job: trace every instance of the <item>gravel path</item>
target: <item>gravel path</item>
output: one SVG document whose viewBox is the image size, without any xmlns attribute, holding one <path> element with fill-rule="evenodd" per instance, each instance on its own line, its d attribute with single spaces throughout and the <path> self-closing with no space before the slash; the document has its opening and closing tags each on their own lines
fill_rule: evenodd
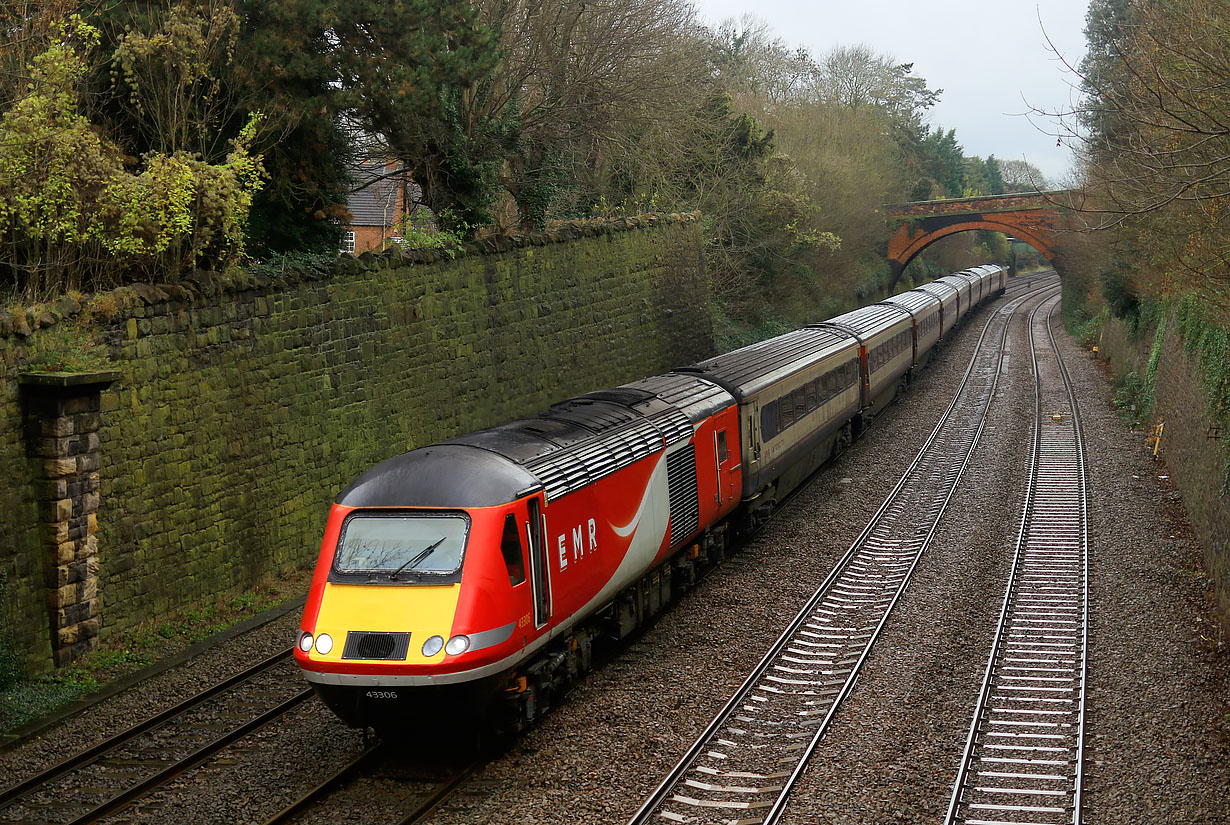
<svg viewBox="0 0 1230 825">
<path fill-rule="evenodd" d="M 902 401 L 747 546 L 689 594 L 613 662 L 581 682 L 550 716 L 484 769 L 470 788 L 430 820 L 438 825 L 494 823 L 620 823 L 627 819 L 727 698 L 869 519 L 921 445 L 950 399 L 987 315 L 982 311 L 965 326 Z M 1092 611 L 1086 820 L 1091 823 L 1226 822 L 1230 777 L 1230 656 L 1209 641 L 1207 581 L 1191 571 L 1197 564 L 1163 474 L 1110 410 L 1105 382 L 1089 356 L 1060 337 L 1081 401 L 1091 470 Z M 794 797 L 784 822 L 936 822 L 945 810 L 1002 598 L 1019 512 L 1033 398 L 1023 321 L 1017 321 L 1005 377 L 977 458 L 957 493 L 970 509 L 947 518 Z M 115 822 L 259 822 L 362 747 L 361 739 L 313 701 Z M 17 778 L 288 644 L 298 618 L 293 614 L 116 697 L 17 751 L 0 756 L 0 776 Z M 400 806 L 399 795 L 415 786 L 388 768 L 318 822 L 375 822 Z"/>
</svg>

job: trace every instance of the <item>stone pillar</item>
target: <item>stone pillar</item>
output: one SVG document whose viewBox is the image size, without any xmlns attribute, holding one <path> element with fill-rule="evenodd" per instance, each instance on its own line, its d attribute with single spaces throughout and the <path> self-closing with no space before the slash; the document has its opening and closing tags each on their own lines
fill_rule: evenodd
<svg viewBox="0 0 1230 825">
<path fill-rule="evenodd" d="M 52 651 L 57 668 L 70 663 L 95 645 L 99 631 L 100 605 L 97 513 L 100 500 L 99 456 L 100 392 L 120 376 L 117 372 L 31 373 L 20 375 L 25 411 L 27 453 L 31 462 L 42 530 Z"/>
</svg>

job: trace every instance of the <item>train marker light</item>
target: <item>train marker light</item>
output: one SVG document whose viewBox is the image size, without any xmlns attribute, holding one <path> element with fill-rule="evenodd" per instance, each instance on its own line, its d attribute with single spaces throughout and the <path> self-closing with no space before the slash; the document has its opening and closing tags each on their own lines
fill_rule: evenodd
<svg viewBox="0 0 1230 825">
<path fill-rule="evenodd" d="M 450 655 L 459 655 L 467 650 L 470 644 L 470 640 L 468 636 L 462 635 L 458 635 L 451 638 L 445 647 L 446 652 Z"/>
<path fill-rule="evenodd" d="M 298 646 L 301 651 L 305 653 L 310 652 L 313 644 L 313 638 L 311 633 L 304 632 L 300 637 Z"/>
</svg>

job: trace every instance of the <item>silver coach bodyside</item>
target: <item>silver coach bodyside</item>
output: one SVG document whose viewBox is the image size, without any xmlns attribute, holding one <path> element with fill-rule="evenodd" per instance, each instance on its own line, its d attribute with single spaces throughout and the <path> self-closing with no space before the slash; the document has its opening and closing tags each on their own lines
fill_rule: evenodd
<svg viewBox="0 0 1230 825">
<path fill-rule="evenodd" d="M 913 365 L 916 367 L 926 362 L 930 351 L 941 337 L 942 302 L 937 296 L 930 292 L 919 290 L 910 290 L 885 299 L 883 303 L 898 306 L 909 312 L 913 319 L 914 344 L 913 349 Z"/>
<path fill-rule="evenodd" d="M 911 314 L 904 308 L 891 304 L 873 304 L 825 321 L 819 327 L 840 330 L 859 338 L 864 376 L 864 388 L 863 405 L 864 411 L 887 403 L 896 393 L 900 380 L 913 365 L 913 322 Z"/>
<path fill-rule="evenodd" d="M 959 297 L 957 317 L 955 323 L 959 322 L 973 307 L 970 279 L 951 274 L 937 279 L 932 283 L 941 283 L 949 285 L 958 291 Z"/>
<path fill-rule="evenodd" d="M 976 268 L 963 270 L 954 274 L 969 281 L 971 286 L 970 305 L 971 308 L 980 304 L 986 295 L 982 273 Z"/>
<path fill-rule="evenodd" d="M 983 288 L 983 301 L 990 298 L 996 293 L 996 285 L 994 275 L 998 267 L 991 265 L 981 265 L 972 269 L 977 272 L 982 280 Z"/>
<path fill-rule="evenodd" d="M 675 371 L 698 375 L 728 390 L 739 404 L 744 499 L 749 501 L 773 486 L 781 493 L 795 486 L 823 462 L 845 425 L 859 412 L 859 347 L 857 339 L 839 330 L 812 327 L 798 330 Z"/>
<path fill-rule="evenodd" d="M 946 283 L 932 282 L 916 288 L 914 291 L 921 292 L 934 296 L 940 303 L 940 338 L 945 337 L 956 324 L 959 318 L 959 293 L 956 287 Z"/>
<path fill-rule="evenodd" d="M 987 282 L 987 286 L 989 294 L 998 295 L 1002 294 L 1006 288 L 1006 277 L 1007 271 L 1004 267 L 997 265 L 985 265 L 975 268 L 984 271 Z"/>
</svg>

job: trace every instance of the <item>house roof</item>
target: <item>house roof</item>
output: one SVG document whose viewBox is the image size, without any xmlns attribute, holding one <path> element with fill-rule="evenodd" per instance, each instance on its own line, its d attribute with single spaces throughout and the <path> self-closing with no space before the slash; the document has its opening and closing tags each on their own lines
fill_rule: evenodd
<svg viewBox="0 0 1230 825">
<path fill-rule="evenodd" d="M 347 205 L 352 217 L 349 226 L 374 226 L 391 227 L 399 220 L 399 190 L 405 178 L 404 167 L 398 162 L 392 169 L 384 160 L 362 161 L 352 168 L 352 178 L 356 188 L 365 184 L 369 184 L 349 195 Z M 411 183 L 410 200 L 417 200 L 415 186 Z"/>
</svg>

